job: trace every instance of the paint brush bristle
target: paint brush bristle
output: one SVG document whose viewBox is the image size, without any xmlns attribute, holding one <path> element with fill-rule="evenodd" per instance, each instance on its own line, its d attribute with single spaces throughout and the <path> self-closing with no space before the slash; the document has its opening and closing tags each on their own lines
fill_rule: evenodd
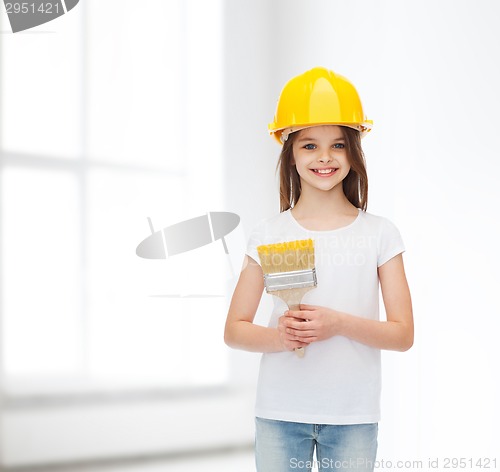
<svg viewBox="0 0 500 472">
<path fill-rule="evenodd" d="M 264 274 L 268 274 L 313 269 L 315 264 L 314 255 L 314 242 L 310 239 L 305 240 L 301 240 L 258 246 L 257 249 L 261 264 Z"/>
</svg>

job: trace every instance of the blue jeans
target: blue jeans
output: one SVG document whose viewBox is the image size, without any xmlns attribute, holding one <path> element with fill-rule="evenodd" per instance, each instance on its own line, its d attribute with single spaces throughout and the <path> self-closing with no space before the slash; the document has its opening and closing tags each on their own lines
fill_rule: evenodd
<svg viewBox="0 0 500 472">
<path fill-rule="evenodd" d="M 314 464 L 319 472 L 323 471 L 334 472 L 369 472 L 373 471 L 376 458 L 377 446 L 378 424 L 334 425 L 310 424 L 272 420 L 256 417 L 256 435 L 255 444 L 257 472 L 310 472 Z M 316 459 L 312 458 L 316 448 Z"/>
</svg>

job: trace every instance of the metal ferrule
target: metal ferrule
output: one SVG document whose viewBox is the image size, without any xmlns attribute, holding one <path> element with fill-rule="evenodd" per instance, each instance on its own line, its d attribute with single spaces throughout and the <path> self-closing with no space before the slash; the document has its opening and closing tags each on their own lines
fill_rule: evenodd
<svg viewBox="0 0 500 472">
<path fill-rule="evenodd" d="M 313 287 L 317 285 L 316 272 L 314 267 L 313 269 L 267 274 L 264 275 L 264 280 L 267 293 L 268 292 L 298 288 Z"/>
</svg>

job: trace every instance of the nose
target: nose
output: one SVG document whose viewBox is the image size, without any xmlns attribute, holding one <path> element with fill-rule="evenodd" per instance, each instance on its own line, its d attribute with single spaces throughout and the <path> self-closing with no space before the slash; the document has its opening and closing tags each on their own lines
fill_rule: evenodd
<svg viewBox="0 0 500 472">
<path fill-rule="evenodd" d="M 318 158 L 318 161 L 324 163 L 331 162 L 329 161 L 333 160 L 331 155 L 330 153 L 330 149 L 328 148 L 326 149 L 324 149 L 320 154 Z"/>
</svg>

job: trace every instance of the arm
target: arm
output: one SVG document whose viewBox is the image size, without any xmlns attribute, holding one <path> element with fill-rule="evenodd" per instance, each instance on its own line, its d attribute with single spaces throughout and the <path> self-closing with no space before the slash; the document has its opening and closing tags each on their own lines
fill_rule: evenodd
<svg viewBox="0 0 500 472">
<path fill-rule="evenodd" d="M 274 328 L 266 327 L 252 324 L 264 289 L 263 274 L 261 267 L 251 258 L 245 255 L 245 262 L 232 298 L 225 326 L 224 341 L 229 347 L 256 352 L 276 352 L 288 350 L 307 345 L 307 343 L 294 340 L 287 340 L 288 336 Z"/>
<path fill-rule="evenodd" d="M 412 307 L 410 294 L 405 274 L 402 254 L 396 256 L 378 268 L 382 294 L 387 316 L 387 321 L 371 320 L 340 312 L 328 308 L 308 305 L 301 305 L 301 311 L 290 312 L 282 321 L 289 335 L 294 335 L 294 339 L 308 343 L 329 338 L 335 335 L 341 335 L 370 346 L 381 349 L 405 351 L 412 346 L 414 333 Z"/>
</svg>

